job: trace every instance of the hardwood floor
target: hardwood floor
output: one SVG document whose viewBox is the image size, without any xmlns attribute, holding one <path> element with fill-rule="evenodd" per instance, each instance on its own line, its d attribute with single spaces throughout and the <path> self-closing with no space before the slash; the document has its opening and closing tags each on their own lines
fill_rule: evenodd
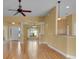
<svg viewBox="0 0 79 59">
<path fill-rule="evenodd" d="M 20 41 L 12 41 L 4 42 L 3 47 L 4 47 L 3 50 L 3 58 L 6 59 L 68 59 L 66 58 L 57 52 L 48 47 L 47 45 L 43 44 L 38 44 L 38 41 L 36 40 L 29 40 L 27 41 L 22 42 Z"/>
</svg>

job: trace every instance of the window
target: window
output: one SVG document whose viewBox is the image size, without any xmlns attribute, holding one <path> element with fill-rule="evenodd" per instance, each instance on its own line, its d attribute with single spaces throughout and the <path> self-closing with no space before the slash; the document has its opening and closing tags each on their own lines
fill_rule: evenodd
<svg viewBox="0 0 79 59">
<path fill-rule="evenodd" d="M 28 37 L 38 37 L 38 31 L 36 27 L 32 27 L 28 29 Z"/>
</svg>

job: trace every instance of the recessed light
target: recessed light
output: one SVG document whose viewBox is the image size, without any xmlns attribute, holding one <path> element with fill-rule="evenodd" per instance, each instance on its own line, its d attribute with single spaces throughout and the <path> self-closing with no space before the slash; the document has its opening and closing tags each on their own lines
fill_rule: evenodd
<svg viewBox="0 0 79 59">
<path fill-rule="evenodd" d="M 12 22 L 12 24 L 15 24 L 15 22 Z"/>
<path fill-rule="evenodd" d="M 65 7 L 68 9 L 71 7 L 67 6 Z"/>
<path fill-rule="evenodd" d="M 59 20 L 61 20 L 61 18 L 56 19 Z"/>
</svg>

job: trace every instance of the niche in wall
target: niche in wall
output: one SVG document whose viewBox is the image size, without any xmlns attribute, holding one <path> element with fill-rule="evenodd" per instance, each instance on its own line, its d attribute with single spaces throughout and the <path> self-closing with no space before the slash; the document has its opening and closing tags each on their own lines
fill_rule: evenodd
<svg viewBox="0 0 79 59">
<path fill-rule="evenodd" d="M 59 20 L 57 21 L 58 25 L 58 34 L 61 35 L 66 35 L 67 33 L 67 21 L 64 19 Z"/>
<path fill-rule="evenodd" d="M 73 28 L 74 27 L 76 27 L 72 25 L 75 23 L 72 23 L 72 15 L 68 15 L 68 16 L 61 18 L 61 20 L 57 20 L 57 34 L 60 35 L 72 35 L 72 34 L 73 30 L 72 32 Z"/>
</svg>

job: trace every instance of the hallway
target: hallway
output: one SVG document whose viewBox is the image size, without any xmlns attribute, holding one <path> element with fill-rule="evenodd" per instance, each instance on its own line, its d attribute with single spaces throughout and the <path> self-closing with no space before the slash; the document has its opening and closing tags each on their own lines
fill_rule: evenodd
<svg viewBox="0 0 79 59">
<path fill-rule="evenodd" d="M 37 40 L 33 40 L 23 41 L 24 42 L 20 41 L 14 41 L 16 40 L 12 41 L 8 41 L 6 42 L 5 40 L 4 45 L 4 47 L 3 45 L 4 49 L 3 53 L 4 55 L 3 54 L 4 59 L 66 59 L 66 58 L 57 52 L 49 48 L 47 45 L 43 44 L 39 44 Z"/>
</svg>

